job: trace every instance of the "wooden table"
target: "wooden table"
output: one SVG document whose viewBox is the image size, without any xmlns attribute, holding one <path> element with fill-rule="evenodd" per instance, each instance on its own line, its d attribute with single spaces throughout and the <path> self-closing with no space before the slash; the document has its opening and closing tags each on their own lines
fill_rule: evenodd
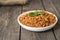
<svg viewBox="0 0 60 40">
<path fill-rule="evenodd" d="M 16 6 L 18 5 L 12 6 L 0 6 L 0 40 L 60 40 L 60 13 L 59 15 L 60 11 L 60 0 L 32 0 L 28 3 L 30 4 L 23 5 L 20 5 Z M 58 19 L 59 19 L 57 24 L 53 29 L 43 32 L 37 32 L 39 33 L 35 32 L 31 32 L 24 29 L 20 27 L 17 21 L 17 19 L 18 15 L 25 11 L 32 10 L 36 10 L 34 9 L 39 9 L 46 10 L 53 13 L 57 15 Z"/>
</svg>

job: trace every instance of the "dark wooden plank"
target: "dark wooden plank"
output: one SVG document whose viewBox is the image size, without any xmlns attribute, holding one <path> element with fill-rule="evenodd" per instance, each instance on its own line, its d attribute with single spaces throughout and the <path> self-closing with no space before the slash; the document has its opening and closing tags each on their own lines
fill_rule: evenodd
<svg viewBox="0 0 60 40">
<path fill-rule="evenodd" d="M 58 12 L 59 18 L 58 26 L 54 28 L 55 32 L 54 30 L 57 40 L 60 40 L 60 0 L 52 0 L 53 3 L 55 7 Z"/>
<path fill-rule="evenodd" d="M 55 39 L 60 40 L 60 13 L 59 15 L 60 9 L 60 5 L 59 7 L 60 3 L 59 5 L 60 1 L 59 3 L 60 0 L 44 0 L 46 1 L 43 0 L 44 6 L 45 4 L 45 9 L 57 15 L 58 19 L 59 19 L 58 22 L 53 31 L 54 31 L 55 37 Z M 58 11 L 58 9 L 59 9 L 59 10 Z"/>
<path fill-rule="evenodd" d="M 11 7 L 7 6 L 3 6 L 5 7 L 1 7 L 0 10 L 0 40 L 19 40 L 19 33 L 20 27 L 17 22 L 17 18 L 20 13 L 21 13 L 21 9 L 20 6 L 9 6 Z"/>
<path fill-rule="evenodd" d="M 1 7 L 0 10 L 0 40 L 3 40 L 3 29 L 7 26 L 8 22 L 7 23 L 8 19 L 7 20 L 8 16 L 7 18 L 8 14 L 7 12 L 9 8 L 7 9 L 6 7 L 4 11 L 3 9 L 5 8 Z"/>
<path fill-rule="evenodd" d="M 54 5 L 57 11 L 60 13 L 60 0 L 52 0 L 52 2 Z"/>
<path fill-rule="evenodd" d="M 31 32 L 26 30 L 22 28 L 21 29 L 21 40 L 55 40 L 54 36 L 52 32 L 52 30 L 51 30 L 44 32 L 38 32 L 40 33 L 35 32 Z M 31 0 L 30 4 L 29 4 L 25 6 L 23 6 L 23 13 L 25 11 L 38 9 L 42 9 L 43 11 L 43 7 L 41 3 L 41 0 Z"/>
<path fill-rule="evenodd" d="M 46 10 L 47 10 L 57 15 L 58 18 L 60 18 L 59 14 L 51 0 L 47 0 L 45 1 L 43 0 L 44 5 Z"/>
</svg>

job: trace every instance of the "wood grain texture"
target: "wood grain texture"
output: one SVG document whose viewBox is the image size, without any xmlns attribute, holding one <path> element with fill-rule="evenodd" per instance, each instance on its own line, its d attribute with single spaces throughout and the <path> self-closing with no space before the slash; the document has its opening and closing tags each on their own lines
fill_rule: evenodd
<svg viewBox="0 0 60 40">
<path fill-rule="evenodd" d="M 21 12 L 21 8 L 17 6 L 5 6 L 3 7 L 4 6 L 0 7 L 0 40 L 19 40 L 19 33 L 20 27 L 17 22 L 17 18 L 18 16 Z"/>
<path fill-rule="evenodd" d="M 51 30 L 44 32 L 40 32 L 36 33 L 38 32 L 33 32 L 25 30 L 26 29 L 21 28 L 21 40 L 55 40 L 54 36 L 52 32 L 52 30 Z M 23 13 L 25 11 L 38 9 L 42 9 L 43 11 L 43 7 L 41 3 L 41 0 L 31 0 L 30 4 L 29 4 L 25 6 L 23 6 Z"/>
<path fill-rule="evenodd" d="M 57 40 L 60 40 L 60 13 L 59 15 L 60 9 L 60 5 L 59 7 L 60 3 L 59 5 L 60 1 L 59 3 L 60 0 L 44 0 L 46 1 L 43 0 L 44 5 L 46 10 L 51 12 L 55 14 L 56 14 L 56 15 L 58 18 L 58 22 L 56 26 L 54 26 L 56 27 L 52 29 L 54 29 L 54 33 L 56 37 Z"/>
<path fill-rule="evenodd" d="M 58 18 L 60 18 L 60 16 L 54 5 L 51 0 L 47 0 L 45 1 L 43 0 L 44 6 L 46 10 L 51 12 L 57 15 Z"/>
<path fill-rule="evenodd" d="M 57 18 L 59 18 L 59 22 L 58 23 L 54 29 L 55 31 L 54 30 L 57 40 L 60 40 L 60 0 L 52 0 L 52 4 L 53 3 L 55 7 L 58 12 L 59 17 Z M 58 25 L 58 26 L 57 27 L 57 25 Z"/>
</svg>

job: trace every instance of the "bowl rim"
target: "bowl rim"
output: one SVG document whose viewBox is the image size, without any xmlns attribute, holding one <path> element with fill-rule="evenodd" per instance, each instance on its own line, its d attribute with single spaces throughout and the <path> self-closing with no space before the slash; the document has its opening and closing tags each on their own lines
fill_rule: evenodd
<svg viewBox="0 0 60 40">
<path fill-rule="evenodd" d="M 45 11 L 46 12 L 53 15 L 55 17 L 56 21 L 55 23 L 45 27 L 32 27 L 22 24 L 19 20 L 20 16 L 27 14 L 31 12 L 35 12 L 36 10 L 31 10 L 32 11 L 28 11 L 24 12 L 18 16 L 17 20 L 19 24 L 20 25 L 24 25 L 25 28 L 29 28 L 38 29 L 42 29 L 50 27 L 52 27 L 54 24 L 55 26 L 58 21 L 58 19 L 56 15 L 48 11 Z M 42 11 L 44 10 L 37 10 L 38 11 Z"/>
</svg>

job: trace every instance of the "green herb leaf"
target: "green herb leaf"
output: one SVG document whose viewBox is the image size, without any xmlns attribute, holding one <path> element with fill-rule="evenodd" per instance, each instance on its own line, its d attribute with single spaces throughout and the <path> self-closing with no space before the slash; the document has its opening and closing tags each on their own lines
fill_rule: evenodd
<svg viewBox="0 0 60 40">
<path fill-rule="evenodd" d="M 32 12 L 28 15 L 32 16 L 36 16 L 39 15 L 35 12 Z"/>
<path fill-rule="evenodd" d="M 43 12 L 38 12 L 38 14 L 42 15 L 46 14 Z"/>
<path fill-rule="evenodd" d="M 32 16 L 43 15 L 46 13 L 42 12 L 32 12 L 28 15 Z"/>
</svg>

